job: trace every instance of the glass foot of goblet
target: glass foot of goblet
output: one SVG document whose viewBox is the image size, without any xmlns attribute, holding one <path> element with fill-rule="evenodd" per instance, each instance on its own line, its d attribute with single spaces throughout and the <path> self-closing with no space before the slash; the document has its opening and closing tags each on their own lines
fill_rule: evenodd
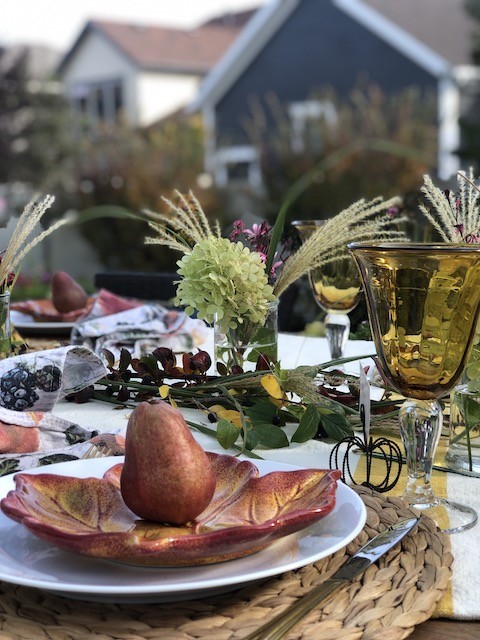
<svg viewBox="0 0 480 640">
<path fill-rule="evenodd" d="M 324 322 L 326 334 L 332 360 L 344 357 L 343 356 L 344 349 L 348 339 L 351 325 L 348 315 L 344 314 L 328 314 L 325 318 Z"/>
<path fill-rule="evenodd" d="M 435 496 L 430 481 L 434 455 L 440 437 L 443 419 L 441 405 L 436 401 L 406 400 L 400 410 L 399 417 L 400 431 L 406 454 L 408 476 L 406 488 L 403 497 L 411 506 L 423 512 L 435 521 L 440 530 L 449 534 L 461 532 L 475 526 L 479 517 L 475 510 L 468 506 L 459 504 L 453 501 Z"/>
</svg>

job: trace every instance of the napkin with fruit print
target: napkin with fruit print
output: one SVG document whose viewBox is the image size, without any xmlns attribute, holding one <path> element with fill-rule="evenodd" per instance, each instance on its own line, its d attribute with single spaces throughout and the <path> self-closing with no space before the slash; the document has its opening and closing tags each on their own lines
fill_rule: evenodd
<svg viewBox="0 0 480 640">
<path fill-rule="evenodd" d="M 139 358 L 150 353 L 157 347 L 166 347 L 175 352 L 188 352 L 204 343 L 209 333 L 207 326 L 203 320 L 191 318 L 182 311 L 167 309 L 157 304 L 144 304 L 114 313 L 106 314 L 103 304 L 103 297 L 98 297 L 89 314 L 72 328 L 71 343 L 85 345 L 101 357 L 103 348 L 111 351 L 117 359 L 122 348 L 127 349 L 134 357 Z"/>
<path fill-rule="evenodd" d="M 0 407 L 16 411 L 50 411 L 59 399 L 79 391 L 91 385 L 107 373 L 101 359 L 90 350 L 80 346 L 68 346 L 47 350 L 29 353 L 5 359 L 0 361 Z"/>
<path fill-rule="evenodd" d="M 112 434 L 100 434 L 94 428 L 87 429 L 50 413 L 58 400 L 89 387 L 106 374 L 106 370 L 100 358 L 84 347 L 70 346 L 11 357 L 0 361 L 0 475 L 51 463 L 81 458 L 92 444 L 106 443 L 114 453 L 123 453 L 123 440 Z"/>
</svg>

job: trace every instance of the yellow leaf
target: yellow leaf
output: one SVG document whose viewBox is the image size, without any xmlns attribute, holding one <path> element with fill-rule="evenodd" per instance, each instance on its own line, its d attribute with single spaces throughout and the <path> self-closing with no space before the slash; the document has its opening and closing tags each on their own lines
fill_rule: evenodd
<svg viewBox="0 0 480 640">
<path fill-rule="evenodd" d="M 239 411 L 228 409 L 220 405 L 214 405 L 210 407 L 210 411 L 214 412 L 219 418 L 224 419 L 230 422 L 235 426 L 241 429 L 242 425 L 241 418 Z M 247 417 L 246 419 L 247 423 L 249 420 Z"/>
<path fill-rule="evenodd" d="M 159 392 L 160 397 L 163 399 L 167 398 L 170 392 L 170 388 L 168 385 L 164 384 L 165 385 L 161 385 L 158 390 Z"/>
<path fill-rule="evenodd" d="M 278 399 L 282 399 L 284 397 L 284 393 L 275 375 L 271 374 L 267 374 L 261 378 L 261 383 L 263 387 L 271 397 Z"/>
<path fill-rule="evenodd" d="M 178 405 L 175 400 L 171 397 L 170 396 L 169 401 L 170 403 L 173 408 L 178 409 Z"/>
</svg>

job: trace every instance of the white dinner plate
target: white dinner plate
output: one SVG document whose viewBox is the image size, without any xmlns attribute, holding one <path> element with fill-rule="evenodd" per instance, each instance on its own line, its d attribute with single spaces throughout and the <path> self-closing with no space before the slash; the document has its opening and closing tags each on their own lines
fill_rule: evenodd
<svg viewBox="0 0 480 640">
<path fill-rule="evenodd" d="M 88 557 L 63 551 L 37 538 L 26 529 L 0 512 L 0 579 L 10 583 L 38 588 L 71 598 L 101 602 L 128 603 L 169 602 L 198 598 L 233 590 L 238 587 L 307 565 L 336 552 L 357 536 L 363 528 L 366 518 L 366 510 L 363 502 L 353 490 L 339 481 L 335 508 L 329 515 L 310 527 L 275 542 L 262 551 L 243 558 L 216 564 L 184 568 L 156 568 L 132 566 Z M 117 457 L 65 462 L 31 470 L 27 473 L 52 473 L 80 477 L 101 477 L 106 470 L 124 459 Z M 265 460 L 254 460 L 261 475 L 274 471 L 288 471 L 299 467 Z M 14 487 L 14 474 L 0 478 L 0 500 Z"/>
<path fill-rule="evenodd" d="M 11 321 L 16 329 L 21 333 L 23 332 L 30 335 L 70 335 L 72 329 L 75 323 L 73 322 L 34 321 L 30 315 L 13 310 L 10 311 Z"/>
</svg>

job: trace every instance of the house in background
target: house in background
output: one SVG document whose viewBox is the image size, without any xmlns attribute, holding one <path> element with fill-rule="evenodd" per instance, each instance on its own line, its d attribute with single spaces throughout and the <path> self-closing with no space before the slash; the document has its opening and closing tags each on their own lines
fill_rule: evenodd
<svg viewBox="0 0 480 640">
<path fill-rule="evenodd" d="M 255 95 L 260 101 L 272 93 L 288 108 L 293 130 L 302 131 L 310 118 L 328 114 L 328 105 L 312 103 L 311 96 L 323 88 L 331 87 L 341 96 L 349 95 L 363 73 L 386 94 L 398 93 L 412 86 L 436 92 L 438 109 L 438 175 L 446 180 L 460 167 L 455 152 L 460 143 L 459 117 L 467 111 L 478 95 L 479 69 L 470 63 L 470 50 L 473 25 L 465 11 L 464 0 L 269 0 L 253 17 L 226 53 L 205 79 L 191 109 L 202 111 L 206 130 L 206 169 L 212 174 L 217 185 L 224 186 L 239 178 L 254 187 L 261 185 L 258 155 L 251 143 L 242 124 L 251 116 L 250 99 Z"/>
<path fill-rule="evenodd" d="M 218 17 L 192 30 L 187 30 L 105 21 L 89 21 L 59 64 L 58 75 L 64 86 L 66 95 L 75 111 L 88 117 L 90 122 L 114 121 L 120 112 L 135 126 L 146 126 L 184 107 L 196 95 L 200 82 L 235 39 L 242 28 L 254 12 L 253 10 Z"/>
</svg>

